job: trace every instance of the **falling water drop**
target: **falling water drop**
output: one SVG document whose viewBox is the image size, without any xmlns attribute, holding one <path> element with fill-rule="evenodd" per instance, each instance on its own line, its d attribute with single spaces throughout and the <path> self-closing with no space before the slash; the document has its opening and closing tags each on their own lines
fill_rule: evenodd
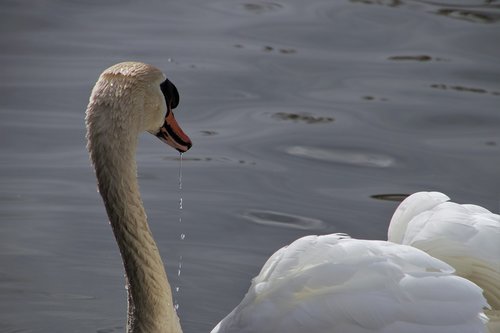
<svg viewBox="0 0 500 333">
<path fill-rule="evenodd" d="M 179 174 L 179 190 L 182 190 L 182 161 L 183 157 L 182 153 L 180 153 L 180 157 Z"/>
<path fill-rule="evenodd" d="M 178 270 L 178 276 L 182 275 L 181 274 L 182 266 L 182 257 L 181 255 L 179 259 Z M 180 286 L 175 287 L 180 289 Z"/>
<path fill-rule="evenodd" d="M 182 223 L 183 197 L 182 199 L 182 157 L 183 157 L 182 153 L 180 153 L 179 164 L 179 184 L 178 189 L 179 187 L 179 223 Z M 175 288 L 175 292 L 176 296 L 174 302 L 174 306 L 177 311 L 179 309 L 179 305 L 178 298 L 180 290 L 180 279 L 182 268 L 182 255 L 179 255 L 177 275 L 179 279 L 178 278 L 178 283 L 179 283 Z M 183 241 L 186 237 L 185 233 L 181 233 L 180 236 L 180 240 Z"/>
</svg>

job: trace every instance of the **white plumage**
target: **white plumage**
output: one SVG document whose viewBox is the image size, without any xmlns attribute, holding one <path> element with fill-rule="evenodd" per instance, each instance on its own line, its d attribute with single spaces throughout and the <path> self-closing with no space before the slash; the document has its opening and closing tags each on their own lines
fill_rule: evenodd
<svg viewBox="0 0 500 333">
<path fill-rule="evenodd" d="M 446 262 L 455 268 L 457 274 L 475 283 L 484 290 L 484 294 L 492 309 L 486 312 L 490 319 L 489 332 L 500 332 L 500 215 L 495 214 L 480 206 L 449 202 L 447 196 L 438 192 L 420 192 L 412 195 L 402 202 L 395 212 L 391 221 L 388 234 L 389 241 L 409 245 L 420 249 L 433 256 Z"/>
<path fill-rule="evenodd" d="M 247 333 L 254 332 L 264 333 L 269 332 L 326 332 L 364 333 L 373 332 L 388 333 L 455 332 L 484 332 L 484 318 L 480 314 L 487 304 L 481 294 L 481 289 L 469 281 L 453 275 L 453 268 L 415 248 L 382 241 L 355 240 L 340 234 L 304 237 L 277 251 L 266 263 L 257 277 L 253 279 L 250 289 L 240 304 L 213 329 L 212 333 L 233 332 Z"/>
<path fill-rule="evenodd" d="M 488 306 L 480 288 L 472 282 L 454 275 L 452 267 L 414 247 L 382 241 L 355 240 L 340 234 L 321 236 L 307 236 L 278 251 L 269 259 L 255 279 L 243 300 L 212 332 L 265 333 L 413 333 L 472 333 L 485 332 L 485 317 L 482 310 Z M 137 182 L 135 156 L 138 135 L 145 130 L 152 133 L 179 151 L 186 152 L 192 145 L 175 120 L 172 109 L 178 104 L 179 98 L 176 88 L 157 68 L 143 63 L 128 62 L 115 65 L 104 71 L 93 89 L 86 115 L 88 147 L 96 172 L 99 188 L 125 267 L 128 289 L 128 314 L 127 331 L 133 333 L 153 332 L 178 333 L 182 331 L 172 300 L 171 291 L 159 252 L 149 229 Z M 424 218 L 427 210 L 444 204 L 447 199 L 444 195 L 432 194 L 425 200 L 409 201 L 397 211 L 389 232 L 401 241 L 414 245 L 421 244 L 444 257 L 443 248 L 459 255 L 458 261 L 471 257 L 473 272 L 487 270 L 498 261 L 498 244 L 488 243 L 492 234 L 496 236 L 498 217 L 477 206 L 466 206 L 460 210 L 452 210 L 455 215 L 474 217 L 456 228 L 449 222 L 446 227 L 435 227 Z M 457 268 L 462 271 L 472 266 L 466 261 Z M 429 241 L 435 233 L 446 241 Z M 496 280 L 486 281 L 485 286 L 498 286 Z M 471 245 L 465 250 L 461 249 L 460 242 Z M 490 277 L 489 273 L 474 276 Z"/>
</svg>

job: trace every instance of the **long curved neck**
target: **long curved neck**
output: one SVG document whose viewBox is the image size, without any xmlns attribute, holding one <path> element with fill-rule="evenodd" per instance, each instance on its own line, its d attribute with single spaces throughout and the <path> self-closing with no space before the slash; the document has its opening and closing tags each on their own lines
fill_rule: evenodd
<svg viewBox="0 0 500 333">
<path fill-rule="evenodd" d="M 175 333 L 182 332 L 177 315 L 172 303 L 171 289 L 166 274 L 158 249 L 150 231 L 140 195 L 137 180 L 137 169 L 135 159 L 135 150 L 137 143 L 137 138 L 128 138 L 121 137 L 117 140 L 117 133 L 107 134 L 100 133 L 93 136 L 89 131 L 89 148 L 96 171 L 100 193 L 103 199 L 116 240 L 120 250 L 126 274 L 128 290 L 128 317 L 127 332 L 132 333 Z"/>
</svg>

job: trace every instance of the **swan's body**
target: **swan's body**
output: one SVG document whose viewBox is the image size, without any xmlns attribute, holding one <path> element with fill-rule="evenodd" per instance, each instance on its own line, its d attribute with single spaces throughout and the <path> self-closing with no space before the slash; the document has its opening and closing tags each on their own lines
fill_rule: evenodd
<svg viewBox="0 0 500 333">
<path fill-rule="evenodd" d="M 395 212 L 391 221 L 388 234 L 389 241 L 412 246 L 418 248 L 435 257 L 448 263 L 456 270 L 456 274 L 474 282 L 484 290 L 484 294 L 492 309 L 486 312 L 490 319 L 490 332 L 500 332 L 500 215 L 495 214 L 482 207 L 474 205 L 462 205 L 448 201 L 449 197 L 439 192 L 420 192 L 412 195 L 403 201 Z"/>
<path fill-rule="evenodd" d="M 487 305 L 480 288 L 465 279 L 453 276 L 451 267 L 415 248 L 388 242 L 356 240 L 337 234 L 323 236 L 310 236 L 300 239 L 275 253 L 264 266 L 259 276 L 254 279 L 251 287 L 241 304 L 216 327 L 212 332 L 274 332 L 342 333 L 371 332 L 388 333 L 405 332 L 465 333 L 485 332 L 483 310 Z M 104 71 L 93 89 L 87 111 L 88 148 L 95 168 L 99 187 L 116 240 L 119 246 L 126 272 L 129 298 L 127 333 L 180 333 L 181 329 L 172 301 L 171 291 L 159 252 L 149 230 L 136 179 L 135 153 L 139 132 L 146 131 L 155 134 L 181 152 L 188 150 L 192 143 L 176 123 L 171 110 L 178 103 L 178 96 L 175 88 L 157 68 L 145 64 L 128 62 L 115 65 Z"/>
<path fill-rule="evenodd" d="M 414 248 L 383 241 L 356 240 L 336 234 L 321 236 L 307 236 L 276 252 L 266 263 L 257 277 L 253 279 L 251 287 L 240 304 L 214 329 L 211 333 L 236 332 L 244 333 L 257 332 L 264 333 L 278 332 L 297 333 L 301 332 L 328 333 L 335 332 L 358 333 L 381 332 L 387 333 L 484 332 L 484 324 L 478 315 L 486 304 L 479 287 L 466 280 L 452 275 L 453 269 L 446 264 Z"/>
</svg>

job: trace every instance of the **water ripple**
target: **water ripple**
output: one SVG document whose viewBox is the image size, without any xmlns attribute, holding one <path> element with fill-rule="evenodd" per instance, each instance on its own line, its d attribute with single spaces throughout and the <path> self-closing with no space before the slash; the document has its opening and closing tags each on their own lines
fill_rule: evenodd
<svg viewBox="0 0 500 333">
<path fill-rule="evenodd" d="M 451 18 L 456 19 L 462 20 L 474 23 L 495 23 L 500 20 L 500 16 L 499 14 L 482 10 L 457 9 L 455 8 L 442 8 L 435 12 L 439 15 Z"/>
<path fill-rule="evenodd" d="M 337 163 L 361 166 L 366 167 L 376 167 L 381 168 L 390 167 L 394 165 L 396 161 L 393 157 L 377 153 L 358 151 L 354 149 L 329 149 L 301 146 L 293 146 L 285 149 L 288 154 L 295 156 Z"/>
<path fill-rule="evenodd" d="M 296 122 L 303 122 L 309 124 L 328 123 L 334 121 L 334 117 L 327 117 L 317 116 L 307 113 L 299 113 L 281 112 L 277 112 L 272 114 L 272 118 L 280 120 Z"/>
<path fill-rule="evenodd" d="M 316 230 L 325 228 L 325 224 L 322 220 L 306 217 L 284 213 L 272 211 L 264 210 L 251 210 L 244 213 L 243 217 L 255 223 L 267 226 L 290 228 L 290 229 L 311 230 Z"/>
<path fill-rule="evenodd" d="M 248 2 L 243 5 L 244 9 L 255 14 L 261 14 L 273 11 L 279 10 L 283 8 L 283 5 L 280 4 L 275 2 Z"/>
<path fill-rule="evenodd" d="M 113 326 L 115 327 L 102 328 L 97 330 L 96 332 L 99 333 L 109 333 L 123 331 L 123 326 Z"/>
<path fill-rule="evenodd" d="M 379 200 L 388 201 L 401 202 L 410 195 L 408 194 L 394 193 L 390 193 L 388 194 L 374 194 L 370 196 L 371 198 Z"/>
</svg>

